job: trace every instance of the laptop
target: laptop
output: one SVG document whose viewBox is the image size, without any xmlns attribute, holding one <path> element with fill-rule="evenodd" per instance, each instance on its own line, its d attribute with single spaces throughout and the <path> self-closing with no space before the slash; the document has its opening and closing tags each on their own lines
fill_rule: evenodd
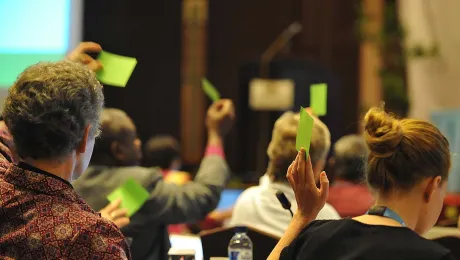
<svg viewBox="0 0 460 260">
<path fill-rule="evenodd" d="M 218 205 L 217 206 L 216 210 L 225 210 L 233 207 L 237 200 L 240 195 L 244 190 L 240 189 L 225 189 L 221 194 L 221 198 Z"/>
</svg>

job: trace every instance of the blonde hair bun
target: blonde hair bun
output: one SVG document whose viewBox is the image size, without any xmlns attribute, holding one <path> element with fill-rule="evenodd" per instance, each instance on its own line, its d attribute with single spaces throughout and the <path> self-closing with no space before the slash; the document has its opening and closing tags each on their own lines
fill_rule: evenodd
<svg viewBox="0 0 460 260">
<path fill-rule="evenodd" d="M 403 131 L 399 120 L 388 114 L 382 108 L 371 108 L 366 114 L 364 118 L 364 129 L 365 127 L 364 137 L 371 153 L 378 158 L 384 158 L 391 157 L 397 149 L 403 138 Z"/>
</svg>

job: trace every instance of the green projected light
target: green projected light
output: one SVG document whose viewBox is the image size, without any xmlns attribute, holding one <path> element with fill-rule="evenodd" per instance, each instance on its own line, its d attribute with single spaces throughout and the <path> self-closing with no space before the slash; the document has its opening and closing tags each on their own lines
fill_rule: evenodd
<svg viewBox="0 0 460 260">
<path fill-rule="evenodd" d="M 1 26 L 0 35 L 0 88 L 9 88 L 14 82 L 19 74 L 27 67 L 42 61 L 55 61 L 63 59 L 69 47 L 71 10 L 72 0 L 44 0 L 40 1 L 28 0 L 0 0 L 0 22 Z"/>
<path fill-rule="evenodd" d="M 62 59 L 66 56 L 63 54 L 4 54 L 0 53 L 0 87 L 7 88 L 13 84 L 17 77 L 24 69 L 33 64 L 35 64 L 41 61 L 57 61 Z"/>
</svg>

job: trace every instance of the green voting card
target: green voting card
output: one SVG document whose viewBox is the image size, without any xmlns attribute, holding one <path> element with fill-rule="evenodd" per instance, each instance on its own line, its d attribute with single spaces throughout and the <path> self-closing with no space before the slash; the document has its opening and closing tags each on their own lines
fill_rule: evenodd
<svg viewBox="0 0 460 260">
<path fill-rule="evenodd" d="M 300 112 L 300 116 L 296 139 L 296 148 L 299 152 L 302 147 L 306 150 L 306 153 L 308 156 L 309 152 L 311 138 L 314 120 L 303 107 L 301 107 Z"/>
<path fill-rule="evenodd" d="M 97 59 L 102 63 L 103 67 L 97 74 L 99 80 L 104 84 L 119 87 L 125 87 L 137 63 L 137 59 L 133 58 L 110 53 L 105 51 L 101 51 Z"/>
<path fill-rule="evenodd" d="M 323 83 L 319 83 L 321 84 L 312 84 L 310 87 L 310 106 L 315 114 L 318 116 L 322 116 L 326 115 L 327 111 L 327 84 Z"/>
<path fill-rule="evenodd" d="M 118 199 L 122 200 L 121 204 L 121 208 L 124 208 L 128 210 L 128 215 L 131 216 L 140 209 L 140 208 L 145 202 L 149 196 L 149 192 L 132 178 L 130 178 L 121 186 L 108 195 L 107 199 L 111 202 Z"/>
<path fill-rule="evenodd" d="M 205 78 L 203 78 L 202 81 L 202 86 L 203 90 L 210 99 L 214 102 L 220 100 L 220 94 L 216 88 Z"/>
</svg>

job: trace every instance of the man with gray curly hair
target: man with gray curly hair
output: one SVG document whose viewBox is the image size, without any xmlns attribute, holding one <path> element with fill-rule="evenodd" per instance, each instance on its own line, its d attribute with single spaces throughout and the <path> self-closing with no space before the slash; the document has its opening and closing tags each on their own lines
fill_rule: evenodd
<svg viewBox="0 0 460 260">
<path fill-rule="evenodd" d="M 99 133 L 99 117 L 103 108 L 104 100 L 101 86 L 93 72 L 83 65 L 69 61 L 62 61 L 53 63 L 40 63 L 27 68 L 18 78 L 9 91 L 3 111 L 4 122 L 11 136 L 10 140 L 2 128 L 0 139 L 0 258 L 15 259 L 130 259 L 130 254 L 128 246 L 123 236 L 114 224 L 104 219 L 87 205 L 77 194 L 70 183 L 72 179 L 78 178 L 87 168 L 93 151 L 95 140 Z"/>
<path fill-rule="evenodd" d="M 297 155 L 296 144 L 296 135 L 300 117 L 299 113 L 286 112 L 276 121 L 273 129 L 271 141 L 268 146 L 267 153 L 270 159 L 266 173 L 262 179 L 266 179 L 258 186 L 252 187 L 246 190 L 241 194 L 236 203 L 233 211 L 232 218 L 229 224 L 232 226 L 247 225 L 281 237 L 287 228 L 291 220 L 291 216 L 289 212 L 282 208 L 275 195 L 277 191 L 283 192 L 291 203 L 293 213 L 297 210 L 295 195 L 286 178 L 287 171 L 291 163 Z M 310 154 L 315 180 L 318 181 L 321 172 L 325 166 L 326 158 L 331 146 L 330 133 L 326 125 L 317 118 L 315 118 L 312 132 L 312 136 L 310 146 Z M 339 215 L 332 206 L 326 204 L 318 215 L 318 219 L 338 219 Z"/>
</svg>

